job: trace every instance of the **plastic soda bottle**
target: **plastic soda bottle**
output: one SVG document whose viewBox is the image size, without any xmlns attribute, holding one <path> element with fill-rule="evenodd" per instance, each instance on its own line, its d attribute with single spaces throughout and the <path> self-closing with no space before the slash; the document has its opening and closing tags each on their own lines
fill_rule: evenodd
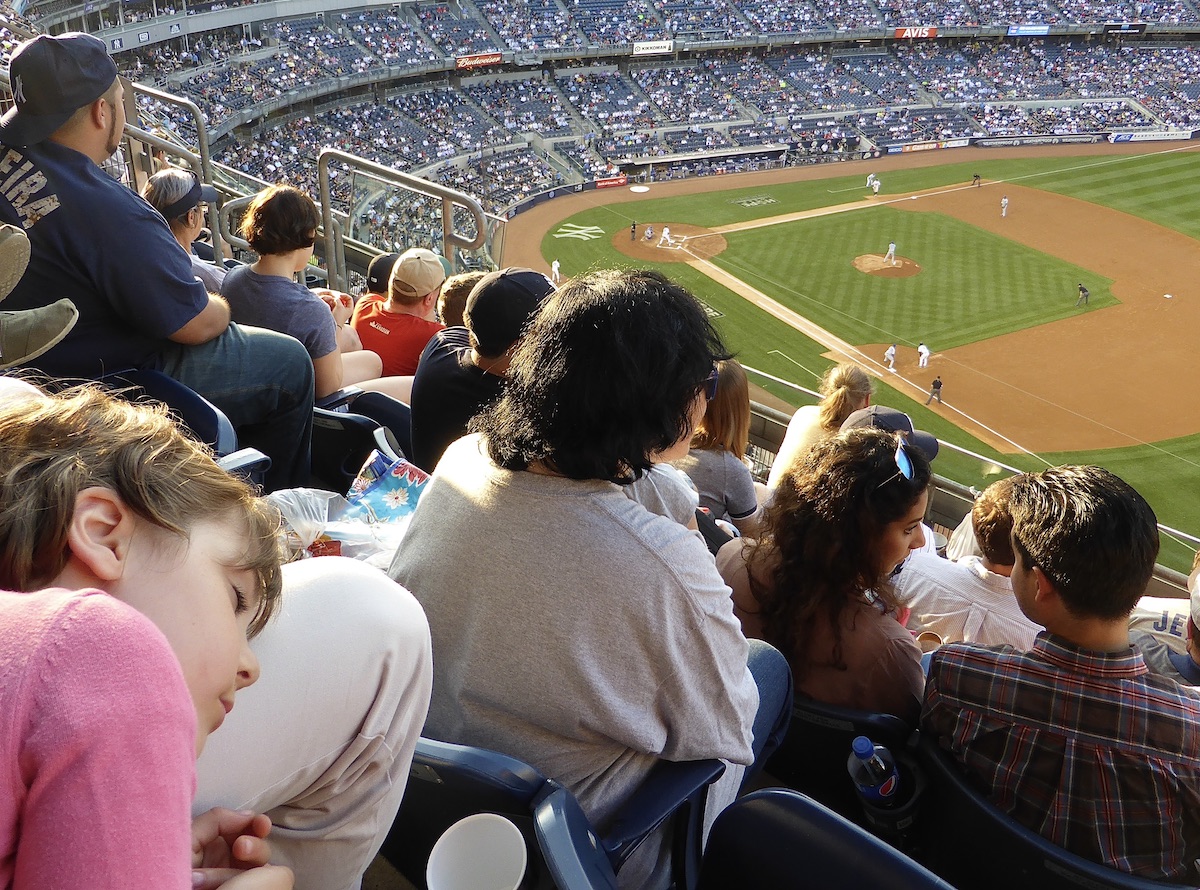
<svg viewBox="0 0 1200 890">
<path fill-rule="evenodd" d="M 899 793 L 900 777 L 894 757 L 886 746 L 874 744 L 868 737 L 858 736 L 852 742 L 852 752 L 847 761 L 848 772 L 861 798 L 875 807 L 891 808 L 904 802 Z"/>
</svg>

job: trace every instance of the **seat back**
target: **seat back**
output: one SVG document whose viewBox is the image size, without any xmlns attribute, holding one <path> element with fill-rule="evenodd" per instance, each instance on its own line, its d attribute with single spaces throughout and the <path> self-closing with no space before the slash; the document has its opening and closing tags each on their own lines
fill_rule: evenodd
<svg viewBox="0 0 1200 890">
<path fill-rule="evenodd" d="M 955 884 L 982 890 L 1060 890 L 1082 886 L 1091 890 L 1157 890 L 1177 886 L 1126 874 L 1084 859 L 1056 845 L 1002 812 L 971 784 L 953 757 L 931 737 L 922 736 L 918 745 L 918 755 L 928 781 L 922 809 L 921 826 L 926 864 Z"/>
<path fill-rule="evenodd" d="M 161 372 L 153 370 L 131 369 L 104 376 L 99 382 L 126 398 L 135 400 L 143 397 L 164 403 L 172 409 L 195 438 L 210 446 L 218 456 L 229 455 L 238 450 L 237 435 L 228 417 L 212 403 L 185 385 Z"/>
<path fill-rule="evenodd" d="M 734 887 L 744 890 L 824 888 L 870 888 L 874 890 L 953 890 L 949 884 L 919 864 L 811 798 L 794 791 L 774 789 L 748 794 L 723 811 L 714 823 L 704 855 L 698 890 L 723 890 Z"/>
<path fill-rule="evenodd" d="M 380 853 L 415 886 L 425 887 L 425 871 L 430 852 L 440 836 L 457 821 L 475 813 L 492 812 L 508 817 L 525 835 L 529 861 L 523 888 L 550 888 L 554 885 L 540 853 L 534 826 L 534 812 L 540 794 L 549 791 L 548 782 L 539 772 L 521 761 L 493 751 L 421 738 L 418 742 L 402 804 Z"/>
<path fill-rule="evenodd" d="M 853 821 L 861 821 L 861 806 L 846 767 L 854 737 L 862 734 L 900 754 L 913 731 L 906 723 L 893 715 L 854 710 L 796 697 L 790 727 L 784 742 L 768 762 L 767 772 L 789 787 L 802 792 Z"/>
<path fill-rule="evenodd" d="M 407 457 L 412 456 L 411 433 L 411 407 L 407 404 L 380 392 L 364 391 L 352 400 L 350 407 L 353 412 L 370 418 L 390 430 L 402 454 Z"/>
<path fill-rule="evenodd" d="M 371 418 L 355 413 L 344 413 L 323 408 L 314 408 L 311 454 L 311 469 L 314 485 L 343 494 L 347 493 L 357 474 L 372 451 L 378 450 L 393 460 L 403 456 L 398 445 L 387 429 Z"/>
<path fill-rule="evenodd" d="M 494 812 L 511 820 L 525 835 L 529 862 L 523 888 L 561 888 L 567 890 L 616 887 L 614 875 L 644 839 L 665 824 L 672 847 L 675 887 L 691 890 L 699 865 L 705 798 L 708 786 L 725 772 L 720 760 L 674 762 L 659 761 L 617 814 L 606 837 L 597 835 L 570 791 L 521 761 L 493 751 L 421 738 L 418 743 L 402 805 L 381 852 L 410 882 L 424 888 L 426 866 L 431 848 L 444 831 L 460 819 L 478 812 Z"/>
</svg>

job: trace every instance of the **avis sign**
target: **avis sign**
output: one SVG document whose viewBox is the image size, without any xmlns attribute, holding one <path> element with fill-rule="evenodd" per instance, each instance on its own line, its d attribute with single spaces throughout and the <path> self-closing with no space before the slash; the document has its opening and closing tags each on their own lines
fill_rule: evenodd
<svg viewBox="0 0 1200 890">
<path fill-rule="evenodd" d="M 899 27 L 894 30 L 894 39 L 932 39 L 937 37 L 938 28 L 933 26 L 926 26 L 922 27 Z"/>
</svg>

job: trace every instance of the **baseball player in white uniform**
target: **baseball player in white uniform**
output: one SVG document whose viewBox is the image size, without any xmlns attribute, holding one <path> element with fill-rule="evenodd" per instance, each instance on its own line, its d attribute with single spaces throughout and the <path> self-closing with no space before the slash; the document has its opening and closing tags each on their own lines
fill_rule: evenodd
<svg viewBox="0 0 1200 890">
<path fill-rule="evenodd" d="M 888 364 L 888 369 L 894 373 L 895 373 L 896 343 L 892 343 L 884 353 L 885 360 Z"/>
<path fill-rule="evenodd" d="M 673 242 L 670 233 L 670 228 L 664 225 L 658 245 L 660 247 L 664 245 L 673 246 Z"/>
<path fill-rule="evenodd" d="M 876 175 L 873 173 L 869 173 L 866 179 L 866 187 L 871 188 L 874 184 L 876 180 Z"/>
<path fill-rule="evenodd" d="M 1005 194 L 1001 200 L 1001 217 L 1004 218 L 1006 217 L 1009 200 Z"/>
<path fill-rule="evenodd" d="M 897 265 L 896 258 L 895 259 L 896 244 L 894 241 L 890 241 L 888 247 L 887 253 L 885 254 L 884 261 L 889 263 L 894 266 Z"/>
<path fill-rule="evenodd" d="M 928 363 L 931 356 L 931 351 L 922 341 L 918 346 L 917 350 L 919 359 L 918 366 L 923 368 L 928 366 Z"/>
<path fill-rule="evenodd" d="M 551 265 L 551 280 L 553 284 L 558 285 L 561 279 L 560 270 L 560 260 L 554 259 Z"/>
<path fill-rule="evenodd" d="M 881 187 L 881 182 L 877 177 L 873 182 L 871 186 L 873 195 L 878 195 Z"/>
</svg>

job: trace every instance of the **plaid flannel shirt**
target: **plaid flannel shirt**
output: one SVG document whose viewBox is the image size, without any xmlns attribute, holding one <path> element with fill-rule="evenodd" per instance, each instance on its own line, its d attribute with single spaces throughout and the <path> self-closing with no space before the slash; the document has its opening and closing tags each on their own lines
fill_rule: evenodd
<svg viewBox="0 0 1200 890">
<path fill-rule="evenodd" d="M 1143 877 L 1177 880 L 1194 877 L 1193 862 L 1200 853 L 1200 692 L 1150 673 L 1136 647 L 1114 654 L 1080 649 L 1047 632 L 1040 633 L 1031 652 L 957 644 L 942 647 L 932 657 L 921 722 L 922 730 L 934 733 L 999 808 L 1049 840 L 1085 858 Z"/>
</svg>

